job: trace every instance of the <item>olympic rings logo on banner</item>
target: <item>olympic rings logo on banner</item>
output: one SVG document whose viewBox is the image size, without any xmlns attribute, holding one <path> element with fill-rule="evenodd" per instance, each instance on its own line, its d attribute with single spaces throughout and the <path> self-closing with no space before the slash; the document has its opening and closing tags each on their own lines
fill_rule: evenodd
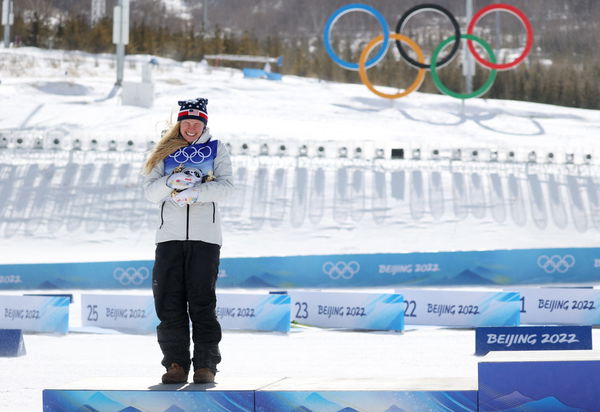
<svg viewBox="0 0 600 412">
<path fill-rule="evenodd" d="M 350 279 L 356 274 L 360 271 L 360 267 L 359 263 L 355 261 L 351 261 L 347 263 L 342 261 L 339 261 L 335 263 L 328 261 L 323 264 L 322 267 L 323 273 L 332 279 L 335 280 L 342 278 L 345 279 Z"/>
<path fill-rule="evenodd" d="M 547 273 L 555 273 L 553 272 L 565 273 L 575 265 L 575 258 L 571 255 L 559 256 L 561 255 L 554 255 L 550 256 L 542 255 L 537 258 L 537 265 Z"/>
<path fill-rule="evenodd" d="M 113 271 L 113 277 L 120 283 L 124 286 L 133 285 L 140 286 L 145 280 L 149 278 L 150 274 L 148 267 L 141 267 L 137 268 L 129 267 L 126 269 L 119 267 Z"/>
<path fill-rule="evenodd" d="M 509 4 L 494 4 L 484 7 L 475 14 L 468 25 L 466 34 L 462 34 L 458 23 L 453 14 L 443 7 L 435 4 L 423 4 L 412 7 L 402 15 L 397 24 L 395 33 L 391 33 L 386 21 L 382 14 L 374 8 L 366 4 L 353 3 L 337 9 L 328 19 L 324 28 L 324 43 L 326 51 L 335 63 L 346 69 L 358 71 L 362 83 L 371 91 L 380 97 L 392 99 L 403 97 L 419 89 L 424 79 L 426 70 L 430 70 L 434 83 L 440 92 L 455 98 L 466 99 L 480 96 L 486 93 L 494 83 L 497 70 L 507 70 L 513 68 L 523 61 L 530 52 L 533 45 L 533 29 L 528 17 L 519 9 Z M 475 26 L 484 16 L 494 11 L 506 11 L 517 17 L 525 27 L 527 35 L 526 44 L 521 54 L 512 62 L 499 64 L 490 45 L 482 39 L 473 34 Z M 355 11 L 364 12 L 371 15 L 379 22 L 383 33 L 370 41 L 363 50 L 357 63 L 348 62 L 340 58 L 332 48 L 330 39 L 332 29 L 337 20 L 346 14 Z M 492 70 L 486 82 L 478 89 L 470 93 L 463 94 L 452 91 L 442 83 L 437 72 L 441 68 L 450 62 L 458 51 L 461 39 L 467 40 L 468 49 L 478 63 Z M 390 39 L 394 40 L 399 53 L 408 64 L 418 69 L 415 81 L 402 92 L 394 94 L 388 94 L 378 91 L 368 79 L 366 70 L 374 66 L 383 59 L 387 51 Z M 434 11 L 442 14 L 448 18 L 453 26 L 454 34 L 441 42 L 433 51 L 430 64 L 425 63 L 422 49 L 412 40 L 401 33 L 407 22 L 410 18 L 424 11 Z M 482 46 L 488 56 L 489 60 L 484 59 L 474 47 L 473 41 Z M 448 55 L 438 61 L 439 54 L 453 41 L 452 47 Z M 372 59 L 368 59 L 370 51 L 381 42 L 383 45 Z M 403 43 L 413 50 L 417 56 L 417 60 L 413 59 L 403 47 Z"/>
<path fill-rule="evenodd" d="M 210 146 L 205 146 L 199 149 L 192 146 L 187 146 L 180 149 L 174 153 L 168 156 L 173 158 L 178 163 L 186 163 L 189 161 L 195 164 L 201 163 L 210 157 L 212 153 L 212 150 Z"/>
</svg>

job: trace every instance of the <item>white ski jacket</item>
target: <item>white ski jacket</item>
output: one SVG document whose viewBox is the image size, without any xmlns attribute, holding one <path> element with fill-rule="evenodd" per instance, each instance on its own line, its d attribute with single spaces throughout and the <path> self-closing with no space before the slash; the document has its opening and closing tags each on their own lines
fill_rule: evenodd
<svg viewBox="0 0 600 412">
<path fill-rule="evenodd" d="M 159 162 L 146 177 L 144 183 L 144 193 L 147 200 L 160 204 L 160 223 L 156 233 L 156 243 L 174 240 L 198 240 L 218 245 L 222 245 L 221 220 L 217 204 L 234 191 L 231 160 L 224 144 L 217 140 L 212 140 L 207 128 L 202 136 L 192 144 L 197 145 L 211 144 L 212 151 L 216 148 L 216 153 L 212 159 L 211 171 L 216 180 L 200 183 L 198 200 L 192 204 L 181 207 L 171 200 L 172 189 L 167 186 L 166 182 L 170 171 L 164 169 L 166 161 Z"/>
</svg>

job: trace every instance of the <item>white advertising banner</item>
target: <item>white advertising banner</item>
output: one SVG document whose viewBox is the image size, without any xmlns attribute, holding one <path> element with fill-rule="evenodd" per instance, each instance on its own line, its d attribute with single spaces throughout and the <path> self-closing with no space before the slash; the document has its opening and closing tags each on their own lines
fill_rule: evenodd
<svg viewBox="0 0 600 412">
<path fill-rule="evenodd" d="M 155 312 L 153 296 L 135 295 L 113 295 L 85 294 L 81 296 L 81 312 L 82 326 L 92 326 L 131 332 L 138 333 L 153 333 L 159 322 Z"/>
<path fill-rule="evenodd" d="M 375 330 L 394 330 L 401 331 L 404 327 L 404 310 L 403 297 L 398 294 L 356 293 L 290 291 L 292 306 L 292 320 L 300 324 L 324 327 Z"/>
<path fill-rule="evenodd" d="M 600 325 L 600 290 L 588 288 L 542 288 L 538 287 L 520 288 L 515 289 L 521 294 L 521 323 L 547 325 L 556 324 L 579 325 Z"/>
<path fill-rule="evenodd" d="M 290 330 L 290 316 L 291 311 L 290 306 L 290 297 L 286 294 L 245 294 L 219 293 L 217 296 L 217 304 L 216 313 L 222 328 L 227 329 L 257 330 L 287 332 Z"/>
<path fill-rule="evenodd" d="M 464 327 L 472 328 L 486 326 L 518 326 L 520 322 L 520 297 L 518 293 L 512 292 L 491 292 L 415 289 L 400 289 L 395 291 L 404 296 L 405 314 L 405 323 L 413 325 L 426 325 Z"/>
<path fill-rule="evenodd" d="M 287 332 L 290 328 L 290 299 L 289 295 L 273 294 L 227 294 L 217 293 L 217 300 L 216 315 L 223 329 L 237 329 L 279 331 Z M 154 333 L 159 322 L 155 310 L 153 296 L 129 295 L 97 295 L 89 294 L 81 296 L 82 326 L 92 326 L 136 333 Z"/>
<path fill-rule="evenodd" d="M 20 329 L 26 332 L 44 332 L 66 334 L 68 331 L 69 303 L 70 299 L 64 296 L 57 297 L 51 296 L 0 296 L 0 329 Z"/>
</svg>

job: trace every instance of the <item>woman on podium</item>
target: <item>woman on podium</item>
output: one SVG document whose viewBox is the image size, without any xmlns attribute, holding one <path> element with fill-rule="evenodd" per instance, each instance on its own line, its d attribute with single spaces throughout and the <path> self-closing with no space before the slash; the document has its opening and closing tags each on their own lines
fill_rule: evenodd
<svg viewBox="0 0 600 412">
<path fill-rule="evenodd" d="M 233 190 L 231 161 L 225 145 L 221 141 L 212 138 L 207 127 L 207 99 L 198 98 L 179 102 L 178 121 L 164 135 L 149 155 L 144 167 L 145 177 L 144 186 L 145 198 L 159 205 L 160 221 L 156 234 L 156 248 L 152 284 L 156 312 L 160 322 L 157 328 L 158 342 L 163 354 L 162 364 L 168 370 L 162 377 L 162 383 L 187 383 L 190 366 L 194 369 L 193 383 L 213 383 L 221 357 L 218 345 L 221 339 L 221 329 L 215 313 L 216 303 L 215 289 L 219 267 L 222 238 L 220 217 L 217 203 L 226 198 Z M 190 319 L 192 325 L 193 357 L 190 357 Z"/>
</svg>

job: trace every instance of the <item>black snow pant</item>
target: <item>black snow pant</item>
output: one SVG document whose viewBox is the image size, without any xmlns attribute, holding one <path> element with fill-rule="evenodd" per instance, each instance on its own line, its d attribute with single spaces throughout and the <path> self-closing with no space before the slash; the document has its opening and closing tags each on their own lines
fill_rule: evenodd
<svg viewBox="0 0 600 412">
<path fill-rule="evenodd" d="M 221 329 L 215 313 L 216 303 L 215 287 L 217 278 L 221 246 L 200 241 L 168 241 L 157 244 L 153 272 L 153 281 L 152 286 L 156 311 L 160 323 L 157 327 L 157 338 L 163 354 L 162 365 L 168 368 L 174 361 L 188 371 L 192 362 L 194 370 L 207 367 L 216 373 L 216 367 L 221 358 L 218 346 L 222 336 Z M 190 319 L 192 324 L 193 357 L 190 361 Z"/>
</svg>

